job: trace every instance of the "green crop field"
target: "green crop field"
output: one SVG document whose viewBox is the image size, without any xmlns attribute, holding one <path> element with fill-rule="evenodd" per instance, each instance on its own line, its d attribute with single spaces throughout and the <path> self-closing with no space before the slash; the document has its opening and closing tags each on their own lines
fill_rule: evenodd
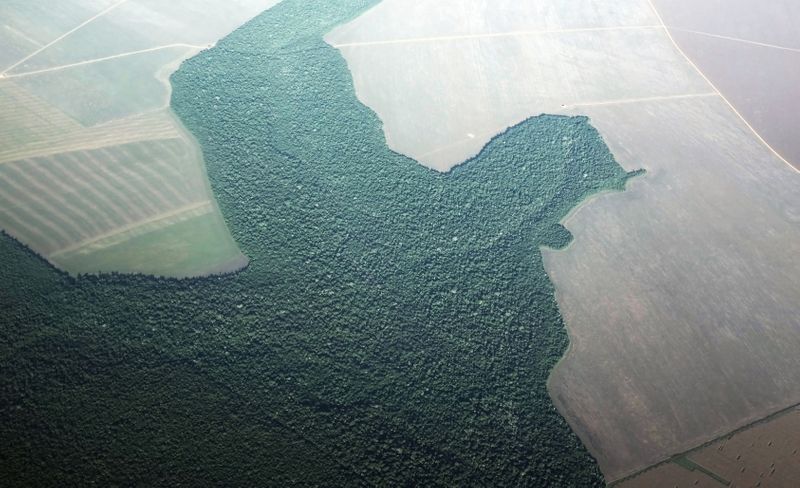
<svg viewBox="0 0 800 488">
<path fill-rule="evenodd" d="M 173 77 L 173 107 L 200 142 L 207 160 L 209 178 L 234 237 L 252 262 L 236 275 L 180 280 L 114 274 L 73 278 L 57 272 L 10 238 L 0 239 L 0 369 L 0 476 L 10 485 L 60 486 L 73 484 L 279 486 L 603 486 L 599 469 L 549 400 L 545 381 L 568 341 L 542 261 L 539 246 L 564 247 L 571 236 L 558 222 L 590 194 L 623 189 L 627 178 L 586 118 L 545 116 L 529 119 L 494 138 L 478 156 L 446 174 L 431 171 L 387 148 L 377 116 L 358 102 L 345 61 L 321 37 L 376 2 L 359 0 L 286 0 L 187 63 Z M 72 211 L 92 211 L 90 201 Z"/>
</svg>

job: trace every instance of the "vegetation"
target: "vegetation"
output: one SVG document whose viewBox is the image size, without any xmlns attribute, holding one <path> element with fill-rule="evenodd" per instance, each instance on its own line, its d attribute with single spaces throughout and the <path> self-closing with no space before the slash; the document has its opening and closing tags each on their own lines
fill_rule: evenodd
<svg viewBox="0 0 800 488">
<path fill-rule="evenodd" d="M 435 173 L 387 149 L 377 117 L 357 101 L 345 61 L 320 38 L 330 28 L 357 15 L 375 1 L 286 0 L 183 66 L 173 78 L 173 106 L 204 147 L 211 182 L 234 236 L 251 261 L 247 270 L 232 276 L 179 280 L 114 274 L 73 279 L 50 268 L 10 238 L 0 239 L 0 472 L 5 485 L 52 486 L 98 484 L 274 486 L 303 485 L 351 486 L 384 485 L 602 486 L 596 465 L 550 402 L 545 386 L 549 371 L 565 351 L 567 339 L 538 247 L 567 245 L 570 236 L 559 222 L 573 206 L 597 191 L 623 188 L 627 177 L 586 119 L 546 116 L 530 119 L 494 138 L 477 157 L 447 174 Z"/>
</svg>

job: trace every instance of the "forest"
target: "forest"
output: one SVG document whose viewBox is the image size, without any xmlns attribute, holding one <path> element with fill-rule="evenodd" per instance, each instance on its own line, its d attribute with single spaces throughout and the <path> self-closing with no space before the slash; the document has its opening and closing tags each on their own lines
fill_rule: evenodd
<svg viewBox="0 0 800 488">
<path fill-rule="evenodd" d="M 173 77 L 173 108 L 203 146 L 211 185 L 235 239 L 251 263 L 239 274 L 180 280 L 117 274 L 66 276 L 5 235 L 0 242 L 0 478 L 5 486 L 141 485 L 146 486 L 604 486 L 597 465 L 550 402 L 546 387 L 549 372 L 565 351 L 569 341 L 538 249 L 565 247 L 572 237 L 559 223 L 571 209 L 595 192 L 623 189 L 628 179 L 586 117 L 533 117 L 495 137 L 475 158 L 442 175 L 387 149 L 378 117 L 357 100 L 345 60 L 321 39 L 328 30 L 362 13 L 376 0 L 285 0 L 182 66 Z"/>
</svg>

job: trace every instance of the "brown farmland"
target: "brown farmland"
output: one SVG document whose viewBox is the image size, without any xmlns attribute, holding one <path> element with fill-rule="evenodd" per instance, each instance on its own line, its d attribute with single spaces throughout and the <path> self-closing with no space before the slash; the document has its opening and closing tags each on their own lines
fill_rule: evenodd
<svg viewBox="0 0 800 488">
<path fill-rule="evenodd" d="M 646 471 L 617 485 L 620 488 L 634 488 L 713 487 L 727 486 L 734 488 L 756 487 L 765 488 L 784 488 L 797 486 L 800 479 L 800 409 L 795 408 L 693 451 L 684 456 L 681 460 L 667 463 Z"/>
</svg>

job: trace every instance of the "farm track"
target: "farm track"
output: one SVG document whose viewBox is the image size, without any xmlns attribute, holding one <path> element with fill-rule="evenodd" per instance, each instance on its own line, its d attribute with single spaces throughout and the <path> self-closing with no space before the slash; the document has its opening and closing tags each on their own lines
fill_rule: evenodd
<svg viewBox="0 0 800 488">
<path fill-rule="evenodd" d="M 741 43 L 762 47 L 780 50 L 800 53 L 800 48 L 791 47 L 745 39 L 706 32 L 669 26 L 668 29 L 712 38 L 731 41 Z"/>
<path fill-rule="evenodd" d="M 0 79 L 12 79 L 39 75 L 103 62 L 138 55 L 155 52 L 168 49 L 176 49 L 181 48 L 198 51 L 210 47 L 197 45 L 181 43 L 171 44 L 133 51 L 67 64 L 57 66 L 18 73 L 3 75 Z"/>
<path fill-rule="evenodd" d="M 209 200 L 198 202 L 150 217 L 150 218 L 137 222 L 127 226 L 117 228 L 113 231 L 105 234 L 94 236 L 91 238 L 61 249 L 48 256 L 52 258 L 62 255 L 73 252 L 101 241 L 132 232 L 142 227 L 167 221 L 166 225 L 173 224 L 172 219 L 185 216 L 192 217 L 204 215 L 214 210 L 213 203 Z"/>
<path fill-rule="evenodd" d="M 129 0 L 120 0 L 72 29 L 26 56 L 12 65 L 4 69 L 0 74 L 0 76 L 4 75 L 15 68 L 23 64 L 34 57 L 86 26 L 126 3 Z"/>
</svg>

